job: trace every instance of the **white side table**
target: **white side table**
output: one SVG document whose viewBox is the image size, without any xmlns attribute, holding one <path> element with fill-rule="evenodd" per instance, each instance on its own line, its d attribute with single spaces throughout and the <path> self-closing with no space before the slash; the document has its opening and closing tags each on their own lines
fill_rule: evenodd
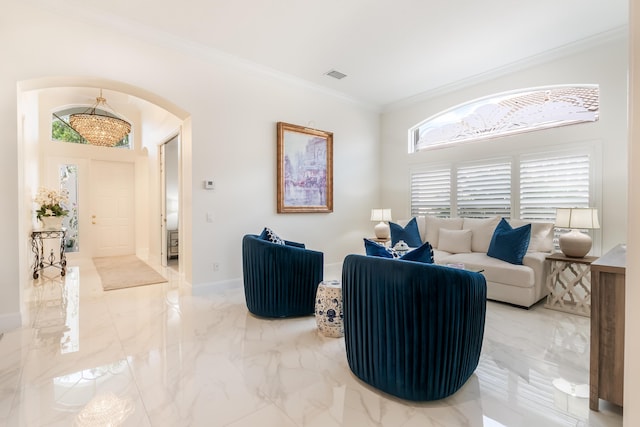
<svg viewBox="0 0 640 427">
<path fill-rule="evenodd" d="M 549 291 L 545 307 L 557 310 L 581 315 L 589 317 L 591 313 L 591 291 L 590 268 L 591 263 L 597 259 L 597 257 L 589 256 L 581 258 L 568 257 L 561 253 L 555 253 L 546 257 L 546 260 L 550 262 L 550 271 L 546 285 Z"/>
<path fill-rule="evenodd" d="M 321 334 L 328 337 L 340 337 L 344 336 L 342 284 L 337 280 L 322 281 L 318 286 L 317 290 L 315 308 L 315 318 L 318 329 Z"/>
</svg>

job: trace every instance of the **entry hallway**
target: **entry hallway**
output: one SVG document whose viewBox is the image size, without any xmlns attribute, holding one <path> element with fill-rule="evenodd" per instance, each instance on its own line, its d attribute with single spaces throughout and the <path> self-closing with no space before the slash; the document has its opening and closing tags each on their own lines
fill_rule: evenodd
<svg viewBox="0 0 640 427">
<path fill-rule="evenodd" d="M 154 266 L 169 279 L 168 283 L 104 292 L 91 260 L 71 263 L 67 276 L 36 281 L 29 297 L 30 326 L 4 334 L 0 340 L 0 426 L 231 426 L 236 427 L 351 426 L 483 426 L 487 427 L 514 426 L 622 426 L 622 410 L 601 400 L 599 413 L 588 410 L 589 319 L 546 309 L 540 303 L 528 311 L 489 301 L 483 350 L 479 368 L 459 392 L 446 400 L 428 403 L 405 402 L 385 395 L 361 383 L 348 369 L 343 340 L 318 335 L 313 317 L 276 320 L 258 319 L 247 312 L 240 280 L 193 294 L 174 269 Z"/>
</svg>

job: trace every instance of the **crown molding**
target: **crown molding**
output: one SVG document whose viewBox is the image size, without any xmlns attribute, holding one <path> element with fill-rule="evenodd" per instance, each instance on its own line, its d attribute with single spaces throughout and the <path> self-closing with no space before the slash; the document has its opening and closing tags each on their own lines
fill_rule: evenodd
<svg viewBox="0 0 640 427">
<path fill-rule="evenodd" d="M 43 0 L 38 3 L 38 7 L 45 9 L 52 13 L 68 17 L 73 16 L 83 23 L 93 26 L 98 25 L 122 35 L 168 49 L 209 62 L 225 66 L 231 66 L 247 71 L 269 76 L 296 86 L 322 93 L 327 95 L 372 111 L 380 111 L 380 106 L 372 104 L 340 92 L 258 63 L 237 56 L 208 45 L 181 37 L 169 32 L 117 15 L 96 10 L 81 3 L 76 3 L 72 0 L 60 3 L 54 0 Z M 34 3 L 34 0 L 27 0 L 27 2 Z"/>
<path fill-rule="evenodd" d="M 628 39 L 628 25 L 622 26 L 505 65 L 482 73 L 447 84 L 426 91 L 388 104 L 378 105 L 363 100 L 272 68 L 237 56 L 208 45 L 183 38 L 164 30 L 145 25 L 128 18 L 87 7 L 85 3 L 77 0 L 68 0 L 64 2 L 53 0 L 24 0 L 34 6 L 65 17 L 74 16 L 81 22 L 91 25 L 97 24 L 128 37 L 172 50 L 213 63 L 233 67 L 260 74 L 333 97 L 368 110 L 382 113 L 397 110 L 452 92 L 497 78 L 521 70 L 548 62 L 598 46 L 614 40 Z"/>
<path fill-rule="evenodd" d="M 382 107 L 382 113 L 395 111 L 453 92 L 519 71 L 556 60 L 594 48 L 613 41 L 628 39 L 628 26 L 624 25 L 602 33 L 570 43 L 512 63 L 460 80 L 427 91 L 386 105 Z"/>
</svg>

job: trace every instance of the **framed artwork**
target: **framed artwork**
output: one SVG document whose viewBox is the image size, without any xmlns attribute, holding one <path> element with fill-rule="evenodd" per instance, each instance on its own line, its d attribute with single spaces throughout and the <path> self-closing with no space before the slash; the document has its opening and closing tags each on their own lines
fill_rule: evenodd
<svg viewBox="0 0 640 427">
<path fill-rule="evenodd" d="M 277 213 L 333 212 L 333 133 L 281 122 L 277 122 Z"/>
</svg>

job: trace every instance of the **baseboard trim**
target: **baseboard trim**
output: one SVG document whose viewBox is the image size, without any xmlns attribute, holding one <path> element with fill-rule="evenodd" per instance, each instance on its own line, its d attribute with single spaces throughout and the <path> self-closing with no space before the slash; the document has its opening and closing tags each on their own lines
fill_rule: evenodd
<svg viewBox="0 0 640 427">
<path fill-rule="evenodd" d="M 217 291 L 226 289 L 239 288 L 243 286 L 243 282 L 241 278 L 236 279 L 232 279 L 213 282 L 209 282 L 191 285 L 192 291 L 192 295 L 197 296 L 202 296 L 206 295 L 215 289 Z"/>
<path fill-rule="evenodd" d="M 22 316 L 19 312 L 17 313 L 6 314 L 0 315 L 0 331 L 5 332 L 16 329 L 22 327 Z"/>
<path fill-rule="evenodd" d="M 218 291 L 226 289 L 239 288 L 243 287 L 243 278 L 237 278 L 235 279 L 231 279 L 219 281 L 196 284 L 191 284 L 192 295 L 197 296 L 203 296 L 214 290 Z M 324 264 L 324 280 L 341 280 L 342 262 Z"/>
</svg>

